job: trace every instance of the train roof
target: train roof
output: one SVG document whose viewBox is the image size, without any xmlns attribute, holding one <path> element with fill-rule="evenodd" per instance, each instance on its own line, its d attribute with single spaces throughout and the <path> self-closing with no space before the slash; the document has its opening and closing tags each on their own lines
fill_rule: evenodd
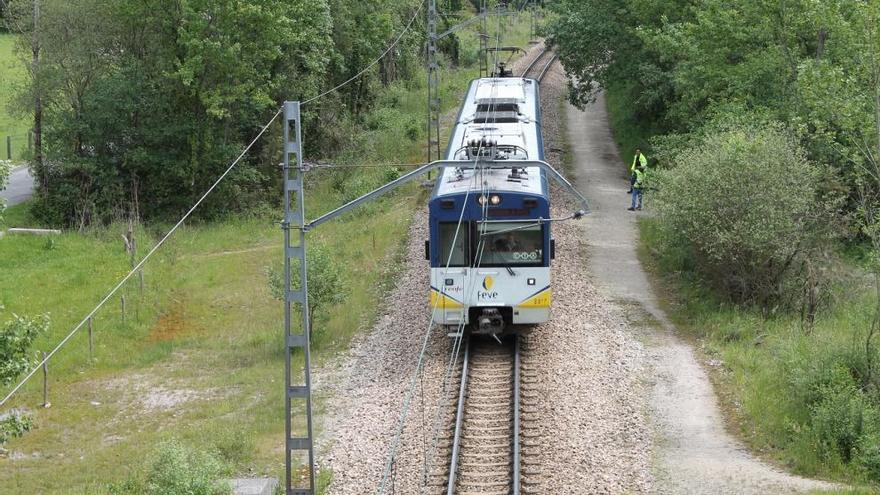
<svg viewBox="0 0 880 495">
<path fill-rule="evenodd" d="M 488 141 L 508 151 L 502 158 L 510 160 L 511 168 L 486 169 L 482 170 L 447 168 L 443 169 L 434 192 L 435 196 L 462 194 L 487 187 L 491 190 L 502 192 L 516 192 L 534 195 L 548 195 L 547 180 L 540 168 L 532 167 L 523 169 L 516 166 L 516 160 L 543 160 L 543 146 L 538 84 L 534 79 L 512 78 L 483 78 L 472 81 L 453 130 L 447 151 L 446 160 L 466 163 L 473 162 L 467 150 L 468 144 L 474 141 Z"/>
</svg>

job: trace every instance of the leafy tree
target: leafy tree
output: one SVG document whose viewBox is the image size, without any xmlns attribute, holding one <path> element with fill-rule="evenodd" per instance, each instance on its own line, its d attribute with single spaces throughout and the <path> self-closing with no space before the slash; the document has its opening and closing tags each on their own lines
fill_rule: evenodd
<svg viewBox="0 0 880 495">
<path fill-rule="evenodd" d="M 704 277 L 737 302 L 756 303 L 767 309 L 786 296 L 787 282 L 831 240 L 820 229 L 828 223 L 827 208 L 819 196 L 823 175 L 819 168 L 810 162 L 795 140 L 777 125 L 757 127 L 741 127 L 711 133 L 677 155 L 674 167 L 658 174 L 657 210 L 664 227 L 672 241 L 683 244 L 694 253 L 691 258 Z"/>
<path fill-rule="evenodd" d="M 282 99 L 317 94 L 332 55 L 330 6 L 323 0 L 303 2 L 241 0 L 172 2 L 168 0 L 101 2 L 94 0 L 45 0 L 37 32 L 22 39 L 39 39 L 42 59 L 34 71 L 30 94 L 42 96 L 45 106 L 47 168 L 34 170 L 42 187 L 34 210 L 51 221 L 83 224 L 131 213 L 147 216 L 176 215 L 193 202 L 256 132 Z M 262 200 L 274 181 L 275 159 L 245 161 L 206 210 L 222 214 Z M 33 30 L 25 8 L 17 16 L 22 31 Z M 260 145 L 252 156 L 262 157 Z M 33 100 L 25 94 L 23 103 Z"/>
<path fill-rule="evenodd" d="M 316 320 L 323 321 L 326 317 L 329 308 L 344 301 L 349 292 L 349 288 L 343 276 L 340 268 L 333 259 L 329 250 L 321 245 L 313 244 L 307 248 L 307 270 L 310 326 Z M 270 268 L 268 272 L 268 280 L 270 292 L 275 299 L 284 300 L 284 270 L 277 268 Z M 299 290 L 301 283 L 298 276 L 294 272 L 291 282 L 293 290 Z"/>
<path fill-rule="evenodd" d="M 9 385 L 23 373 L 31 369 L 39 360 L 36 356 L 31 354 L 30 348 L 34 340 L 41 334 L 47 332 L 49 325 L 49 317 L 45 315 L 34 318 L 27 318 L 12 314 L 12 318 L 0 328 L 0 384 Z"/>
</svg>

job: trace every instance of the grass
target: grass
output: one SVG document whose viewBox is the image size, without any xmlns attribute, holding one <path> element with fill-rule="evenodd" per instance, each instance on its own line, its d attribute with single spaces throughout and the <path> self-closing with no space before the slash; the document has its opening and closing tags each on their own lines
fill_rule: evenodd
<svg viewBox="0 0 880 495">
<path fill-rule="evenodd" d="M 830 479 L 863 486 L 836 492 L 850 494 L 877 493 L 878 473 L 873 467 L 871 425 L 876 422 L 876 397 L 854 385 L 865 362 L 872 360 L 864 351 L 865 336 L 874 316 L 870 288 L 863 277 L 851 276 L 834 289 L 832 299 L 821 312 L 812 329 L 804 327 L 799 313 L 782 309 L 766 314 L 758 309 L 729 303 L 704 284 L 694 268 L 693 253 L 666 243 L 658 219 L 647 218 L 640 221 L 640 260 L 656 276 L 657 292 L 665 295 L 665 308 L 684 336 L 691 339 L 707 361 L 713 362 L 710 373 L 730 427 L 757 454 L 800 475 Z M 634 119 L 626 102 L 628 91 L 624 84 L 607 89 L 607 103 L 616 141 L 628 158 L 636 146 L 644 149 L 660 130 L 646 128 Z M 861 253 L 845 253 L 845 264 L 855 264 Z M 850 265 L 846 270 L 860 272 Z"/>
<path fill-rule="evenodd" d="M 829 440 L 850 435 L 844 419 L 849 414 L 858 414 L 867 424 L 873 414 L 869 407 L 861 411 L 852 408 L 863 403 L 853 395 L 841 406 L 833 401 L 849 392 L 833 378 L 837 370 L 845 368 L 855 370 L 864 358 L 864 340 L 874 315 L 870 291 L 864 281 L 850 280 L 834 291 L 834 299 L 819 315 L 812 329 L 805 328 L 799 314 L 783 311 L 767 316 L 759 310 L 728 303 L 702 284 L 698 276 L 682 265 L 682 258 L 657 248 L 664 243 L 657 219 L 643 219 L 640 223 L 641 240 L 640 260 L 655 274 L 660 293 L 666 294 L 665 307 L 680 330 L 695 340 L 707 359 L 717 363 L 712 369 L 712 378 L 732 427 L 754 451 L 798 474 L 869 486 L 839 493 L 878 493 L 874 484 L 878 481 L 859 464 L 858 451 L 854 451 L 852 460 L 838 454 L 840 449 Z"/>
<path fill-rule="evenodd" d="M 284 446 L 282 304 L 269 296 L 266 269 L 281 263 L 280 213 L 254 214 L 209 224 L 187 224 L 157 254 L 144 270 L 145 290 L 141 292 L 135 279 L 124 287 L 128 315 L 123 323 L 119 297 L 113 297 L 94 319 L 94 356 L 90 361 L 86 331 L 79 332 L 49 364 L 51 409 L 43 409 L 39 375 L 14 398 L 10 406 L 29 408 L 35 415 L 36 429 L 5 446 L 24 459 L 0 459 L 0 493 L 106 493 L 106 484 L 143 474 L 145 455 L 172 438 L 199 449 L 216 451 L 242 475 L 283 477 Z M 121 239 L 128 226 L 118 224 L 81 233 L 65 232 L 50 243 L 44 238 L 7 236 L 0 241 L 0 322 L 11 314 L 51 314 L 51 330 L 34 344 L 37 351 L 52 349 L 130 267 Z M 415 209 L 423 204 L 427 193 L 413 185 L 310 232 L 310 242 L 329 246 L 351 290 L 346 301 L 330 310 L 313 335 L 314 367 L 328 363 L 361 331 L 370 327 L 387 291 Z M 404 139 L 413 115 L 424 114 L 425 88 L 417 84 L 391 86 L 380 99 L 387 115 L 352 138 L 358 143 L 369 143 L 356 158 L 360 163 L 397 163 L 424 160 L 423 133 Z M 312 172 L 308 181 L 307 208 L 310 219 L 397 173 L 390 166 L 376 169 Z M 447 70 L 442 78 L 444 111 L 454 115 L 467 81 L 477 75 L 473 69 Z M 136 231 L 140 256 L 144 255 L 167 226 L 153 225 Z M 31 223 L 27 203 L 6 210 L 6 227 Z M 511 26 L 508 44 L 528 37 L 528 19 Z M 316 413 L 323 413 L 325 399 L 318 390 Z M 324 487 L 333 474 L 325 470 L 318 481 Z"/>
<path fill-rule="evenodd" d="M 22 61 L 15 52 L 16 36 L 11 34 L 0 33 L 0 159 L 7 159 L 6 139 L 8 135 L 12 137 L 13 154 L 12 159 L 21 158 L 21 152 L 27 148 L 27 133 L 30 125 L 26 116 L 15 114 L 10 108 L 15 91 L 24 83 L 26 76 L 26 69 Z"/>
<path fill-rule="evenodd" d="M 23 227 L 31 226 L 31 219 L 29 210 L 30 206 L 28 203 L 21 203 L 14 206 L 9 207 L 4 210 L 2 214 L 3 218 L 0 222 L 0 229 Z"/>
</svg>

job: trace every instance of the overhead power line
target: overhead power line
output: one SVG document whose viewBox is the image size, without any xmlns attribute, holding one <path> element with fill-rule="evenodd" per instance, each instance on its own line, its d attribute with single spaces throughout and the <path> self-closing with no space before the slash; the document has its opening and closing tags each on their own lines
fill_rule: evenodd
<svg viewBox="0 0 880 495">
<path fill-rule="evenodd" d="M 135 275 L 180 227 L 229 174 L 251 149 L 281 113 L 280 108 L 269 121 L 264 125 L 256 136 L 222 174 L 170 230 L 126 276 L 115 286 L 106 295 L 65 337 L 52 351 L 45 355 L 41 362 L 30 371 L 8 394 L 0 403 L 2 407 L 24 384 L 66 344 L 119 290 L 125 283 Z"/>
<path fill-rule="evenodd" d="M 179 228 L 232 171 L 281 114 L 283 109 L 278 109 L 269 121 L 264 125 L 256 136 L 211 186 L 174 226 L 123 279 L 114 286 L 92 311 L 63 338 L 55 348 L 44 357 L 0 402 L 0 407 L 6 404 L 37 372 L 46 363 L 114 296 L 125 283 L 133 277 Z M 405 28 L 380 56 L 351 78 L 329 90 L 309 99 L 302 103 L 303 105 L 317 100 L 341 88 L 355 80 L 377 64 L 394 49 L 411 29 L 413 24 L 423 10 L 424 2 L 421 2 L 419 8 L 409 21 Z"/>
</svg>

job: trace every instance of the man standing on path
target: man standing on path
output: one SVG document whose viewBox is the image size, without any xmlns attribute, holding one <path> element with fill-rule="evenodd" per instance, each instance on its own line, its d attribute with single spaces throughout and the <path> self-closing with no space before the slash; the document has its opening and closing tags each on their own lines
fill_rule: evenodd
<svg viewBox="0 0 880 495">
<path fill-rule="evenodd" d="M 628 211 L 642 210 L 643 190 L 645 185 L 646 173 L 646 165 L 641 163 L 633 169 L 633 173 L 632 196 L 631 206 Z"/>
<path fill-rule="evenodd" d="M 640 166 L 646 169 L 647 167 L 647 160 L 644 154 L 643 155 L 641 151 L 638 147 L 635 151 L 635 153 L 632 164 L 630 168 L 631 175 L 630 180 L 631 187 L 628 193 L 633 193 L 633 186 L 636 181 L 636 169 Z"/>
</svg>

